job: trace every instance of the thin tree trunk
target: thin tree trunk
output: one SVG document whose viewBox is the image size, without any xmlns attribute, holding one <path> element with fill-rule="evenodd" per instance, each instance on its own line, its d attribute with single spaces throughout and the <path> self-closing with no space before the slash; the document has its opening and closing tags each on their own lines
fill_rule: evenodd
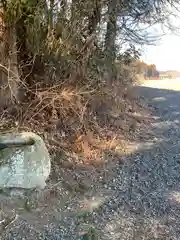
<svg viewBox="0 0 180 240">
<path fill-rule="evenodd" d="M 27 30 L 25 25 L 26 17 L 26 11 L 25 7 L 21 10 L 23 10 L 23 14 L 22 15 L 18 20 L 16 23 L 16 26 L 17 42 L 18 55 L 17 57 L 19 65 L 19 67 L 21 70 L 21 77 L 24 81 L 25 80 L 27 75 L 28 75 L 29 71 L 26 66 L 27 65 L 26 62 L 28 59 L 28 51 L 26 46 Z"/>
<path fill-rule="evenodd" d="M 117 30 L 117 0 L 111 0 L 113 1 L 109 1 L 108 8 L 108 17 L 106 33 L 105 40 L 105 52 L 108 59 L 108 61 L 112 62 L 115 60 L 116 54 L 116 50 L 115 45 Z"/>
<path fill-rule="evenodd" d="M 100 0 L 94 0 L 93 3 L 92 10 L 91 8 L 90 13 L 91 13 L 88 20 L 88 27 L 89 35 L 90 35 L 96 31 L 98 23 L 100 23 L 101 15 L 100 17 L 101 13 L 101 4 Z"/>
<path fill-rule="evenodd" d="M 107 68 L 106 77 L 104 78 L 108 78 L 105 80 L 108 81 L 111 86 L 112 80 L 116 78 L 116 69 L 115 65 L 116 53 L 116 43 L 117 25 L 117 0 L 110 0 L 108 6 L 108 17 L 106 33 L 105 40 L 105 52 Z"/>
<path fill-rule="evenodd" d="M 18 102 L 18 90 L 19 80 L 18 63 L 17 56 L 16 35 L 16 31 L 15 26 L 7 24 L 5 20 L 6 9 L 4 5 L 3 7 L 5 8 L 1 8 L 0 20 L 1 28 L 1 42 L 0 47 L 1 53 L 0 64 L 1 62 L 0 69 L 0 74 L 1 78 L 0 83 L 0 106 L 1 108 L 5 108 L 13 104 L 15 98 Z"/>
<path fill-rule="evenodd" d="M 28 48 L 27 43 L 27 29 L 26 22 L 28 19 L 30 15 L 35 15 L 35 9 L 38 4 L 38 0 L 34 1 L 33 7 L 31 9 L 26 6 L 27 5 L 22 6 L 21 13 L 22 11 L 21 18 L 20 16 L 16 23 L 17 44 L 17 48 L 18 52 L 17 57 L 18 65 L 21 75 L 21 79 L 23 83 L 21 86 L 20 92 L 22 92 L 22 96 L 20 97 L 23 102 L 23 97 L 25 97 L 23 93 L 24 92 L 25 93 L 24 85 L 27 84 L 28 86 L 32 86 L 33 82 L 32 76 L 34 69 L 34 65 L 30 64 L 33 59 L 34 55 L 34 53 Z M 36 60 L 36 65 L 38 65 L 38 55 L 34 61 Z"/>
<path fill-rule="evenodd" d="M 18 65 L 17 52 L 17 43 L 16 30 L 15 26 L 10 26 L 9 29 L 9 70 L 10 68 L 8 79 L 9 77 L 9 84 L 12 96 L 16 98 L 17 101 L 18 99 L 18 87 L 20 78 L 19 77 Z"/>
<path fill-rule="evenodd" d="M 53 25 L 53 20 L 54 6 L 54 0 L 50 0 L 50 4 L 49 15 L 49 34 L 53 33 L 52 32 L 53 27 L 54 23 Z"/>
</svg>

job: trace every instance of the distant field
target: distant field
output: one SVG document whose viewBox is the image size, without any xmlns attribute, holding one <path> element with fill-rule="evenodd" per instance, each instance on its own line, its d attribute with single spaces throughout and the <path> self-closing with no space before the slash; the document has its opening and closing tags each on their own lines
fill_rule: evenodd
<svg viewBox="0 0 180 240">
<path fill-rule="evenodd" d="M 173 79 L 157 80 L 148 80 L 142 81 L 144 82 L 140 85 L 154 88 L 168 89 L 178 91 L 180 91 L 180 78 L 178 79 Z"/>
</svg>

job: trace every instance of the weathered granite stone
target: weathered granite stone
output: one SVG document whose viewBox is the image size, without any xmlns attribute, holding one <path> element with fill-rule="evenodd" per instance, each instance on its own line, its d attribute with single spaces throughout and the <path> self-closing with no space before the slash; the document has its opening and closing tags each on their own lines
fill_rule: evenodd
<svg viewBox="0 0 180 240">
<path fill-rule="evenodd" d="M 24 132 L 20 133 L 12 133 L 0 135 L 0 143 L 5 143 L 14 142 L 12 143 L 20 142 L 29 141 L 29 139 L 34 139 L 34 144 L 29 146 L 13 147 L 4 149 L 0 149 L 0 188 L 22 188 L 26 189 L 39 188 L 44 188 L 46 184 L 45 182 L 48 177 L 50 173 L 51 163 L 50 156 L 43 140 L 37 135 L 31 132 Z"/>
</svg>

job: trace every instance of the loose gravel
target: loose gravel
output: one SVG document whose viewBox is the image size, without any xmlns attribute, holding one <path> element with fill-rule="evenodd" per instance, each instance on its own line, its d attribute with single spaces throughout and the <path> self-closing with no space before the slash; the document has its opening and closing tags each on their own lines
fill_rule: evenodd
<svg viewBox="0 0 180 240">
<path fill-rule="evenodd" d="M 39 231 L 33 226 L 22 220 L 17 221 L 10 229 L 9 227 L 1 239 L 10 240 L 30 239 L 57 240 L 62 240 L 85 239 L 85 230 L 79 230 L 84 223 L 90 228 L 94 229 L 94 237 L 88 239 L 119 240 L 152 240 L 156 239 L 161 240 L 180 240 L 180 141 L 180 92 L 174 91 L 153 89 L 140 86 L 139 90 L 144 96 L 148 97 L 150 104 L 155 108 L 153 115 L 160 118 L 149 126 L 150 131 L 154 133 L 147 139 L 147 135 L 144 142 L 142 138 L 142 147 L 134 153 L 126 157 L 127 162 L 123 165 L 117 165 L 115 177 L 104 185 L 104 192 L 99 193 L 102 199 L 100 205 L 88 214 L 84 213 L 80 215 L 74 214 L 62 218 L 46 225 Z M 149 148 L 143 148 L 143 143 L 151 143 Z M 161 101 L 153 100 L 158 97 L 161 98 Z"/>
</svg>

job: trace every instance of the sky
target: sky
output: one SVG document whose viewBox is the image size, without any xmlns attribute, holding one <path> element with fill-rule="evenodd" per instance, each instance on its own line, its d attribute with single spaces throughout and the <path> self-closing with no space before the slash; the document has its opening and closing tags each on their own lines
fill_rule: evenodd
<svg viewBox="0 0 180 240">
<path fill-rule="evenodd" d="M 141 59 L 147 63 L 150 64 L 152 63 L 156 65 L 157 69 L 162 71 L 169 70 L 175 70 L 180 71 L 180 36 L 170 35 L 165 35 L 167 36 L 163 36 L 160 42 L 155 46 L 147 46 L 143 48 L 143 53 Z"/>
<path fill-rule="evenodd" d="M 147 63 L 150 64 L 155 64 L 158 70 L 164 71 L 167 70 L 175 70 L 180 71 L 180 34 L 176 34 L 170 33 L 172 34 L 167 34 L 164 36 L 162 36 L 160 41 L 157 41 L 156 46 L 147 46 L 143 47 L 143 51 L 141 59 Z M 180 13 L 175 13 L 179 16 L 177 17 L 179 18 L 173 19 L 173 25 L 178 27 L 179 29 L 180 25 Z M 157 32 L 161 33 L 162 31 L 160 26 L 155 27 L 155 28 Z M 152 29 L 153 33 L 154 29 Z"/>
</svg>

